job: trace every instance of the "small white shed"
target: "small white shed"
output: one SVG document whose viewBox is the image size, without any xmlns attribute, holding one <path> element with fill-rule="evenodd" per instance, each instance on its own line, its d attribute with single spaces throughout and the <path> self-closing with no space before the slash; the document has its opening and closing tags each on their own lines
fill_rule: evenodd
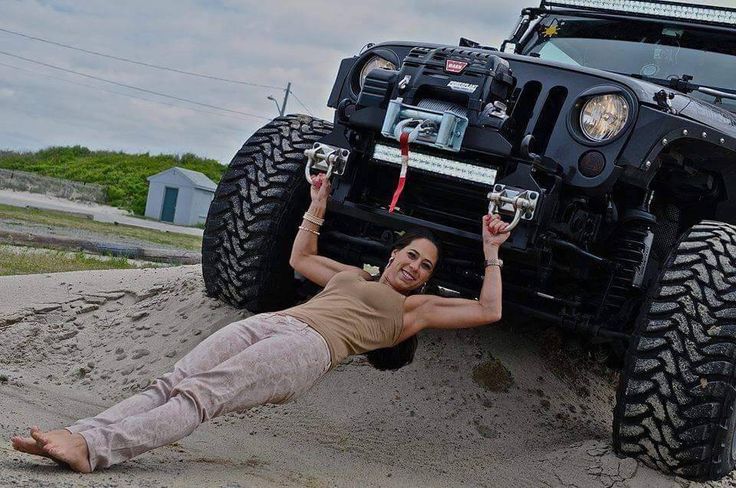
<svg viewBox="0 0 736 488">
<path fill-rule="evenodd" d="M 155 219 L 180 225 L 196 225 L 204 222 L 217 185 L 202 173 L 178 167 L 173 167 L 162 172 L 147 178 L 149 185 L 145 216 Z"/>
</svg>

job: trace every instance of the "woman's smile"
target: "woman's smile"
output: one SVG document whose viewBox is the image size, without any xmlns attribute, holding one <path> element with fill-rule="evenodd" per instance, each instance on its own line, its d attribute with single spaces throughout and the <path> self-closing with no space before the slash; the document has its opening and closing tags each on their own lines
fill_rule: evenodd
<svg viewBox="0 0 736 488">
<path fill-rule="evenodd" d="M 414 276 L 409 272 L 405 269 L 402 269 L 400 273 L 404 281 L 410 282 L 415 280 Z"/>
</svg>

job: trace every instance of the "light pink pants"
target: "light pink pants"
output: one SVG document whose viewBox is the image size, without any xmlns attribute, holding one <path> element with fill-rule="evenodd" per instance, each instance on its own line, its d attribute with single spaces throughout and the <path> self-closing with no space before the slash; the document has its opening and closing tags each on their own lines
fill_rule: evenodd
<svg viewBox="0 0 736 488">
<path fill-rule="evenodd" d="M 320 334 L 306 324 L 292 317 L 273 314 L 260 314 L 227 325 L 204 340 L 175 364 L 173 371 L 157 379 L 143 391 L 113 406 L 96 416 L 77 421 L 66 429 L 73 433 L 80 433 L 87 443 L 91 469 L 104 468 L 129 459 L 144 452 L 176 441 L 190 434 L 203 422 L 229 412 L 240 411 L 266 403 L 285 403 L 308 390 L 330 368 L 330 356 L 327 344 Z"/>
</svg>

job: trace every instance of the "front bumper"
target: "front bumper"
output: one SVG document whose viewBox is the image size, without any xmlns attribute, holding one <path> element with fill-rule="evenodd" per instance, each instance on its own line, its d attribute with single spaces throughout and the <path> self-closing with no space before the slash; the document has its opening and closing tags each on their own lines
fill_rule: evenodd
<svg viewBox="0 0 736 488">
<path fill-rule="evenodd" d="M 409 170 L 404 189 L 395 212 L 389 212 L 389 203 L 399 179 L 400 158 L 399 149 L 394 145 L 377 143 L 361 159 L 359 152 L 352 155 L 355 159 L 346 165 L 344 175 L 335 180 L 329 209 L 356 222 L 364 222 L 387 229 L 400 230 L 412 227 L 426 227 L 448 241 L 465 241 L 465 245 L 481 241 L 481 217 L 489 212 L 498 214 L 516 227 L 506 246 L 520 252 L 531 249 L 539 230 L 545 228 L 545 218 L 551 215 L 555 208 L 553 196 L 560 180 L 545 173 L 543 183 L 539 181 L 531 165 L 522 161 L 499 161 L 494 164 L 487 161 L 463 161 L 458 158 L 449 159 L 442 153 L 429 154 L 426 150 L 410 152 Z"/>
</svg>

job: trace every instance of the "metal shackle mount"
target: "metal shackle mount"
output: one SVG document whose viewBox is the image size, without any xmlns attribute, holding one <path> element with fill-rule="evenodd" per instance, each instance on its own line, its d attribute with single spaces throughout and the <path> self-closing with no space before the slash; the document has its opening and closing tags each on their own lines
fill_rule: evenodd
<svg viewBox="0 0 736 488">
<path fill-rule="evenodd" d="M 309 184 L 312 185 L 311 174 L 312 169 L 317 171 L 326 173 L 328 179 L 334 174 L 343 175 L 350 154 L 350 150 L 339 148 L 316 142 L 312 148 L 304 151 L 307 161 L 305 168 L 305 176 Z"/>
<path fill-rule="evenodd" d="M 491 192 L 488 193 L 489 205 L 488 210 L 489 214 L 506 215 L 513 215 L 513 219 L 506 229 L 509 231 L 513 230 L 519 223 L 522 219 L 527 220 L 531 220 L 534 216 L 539 199 L 539 193 L 534 191 L 512 188 L 502 184 L 496 184 Z"/>
</svg>

